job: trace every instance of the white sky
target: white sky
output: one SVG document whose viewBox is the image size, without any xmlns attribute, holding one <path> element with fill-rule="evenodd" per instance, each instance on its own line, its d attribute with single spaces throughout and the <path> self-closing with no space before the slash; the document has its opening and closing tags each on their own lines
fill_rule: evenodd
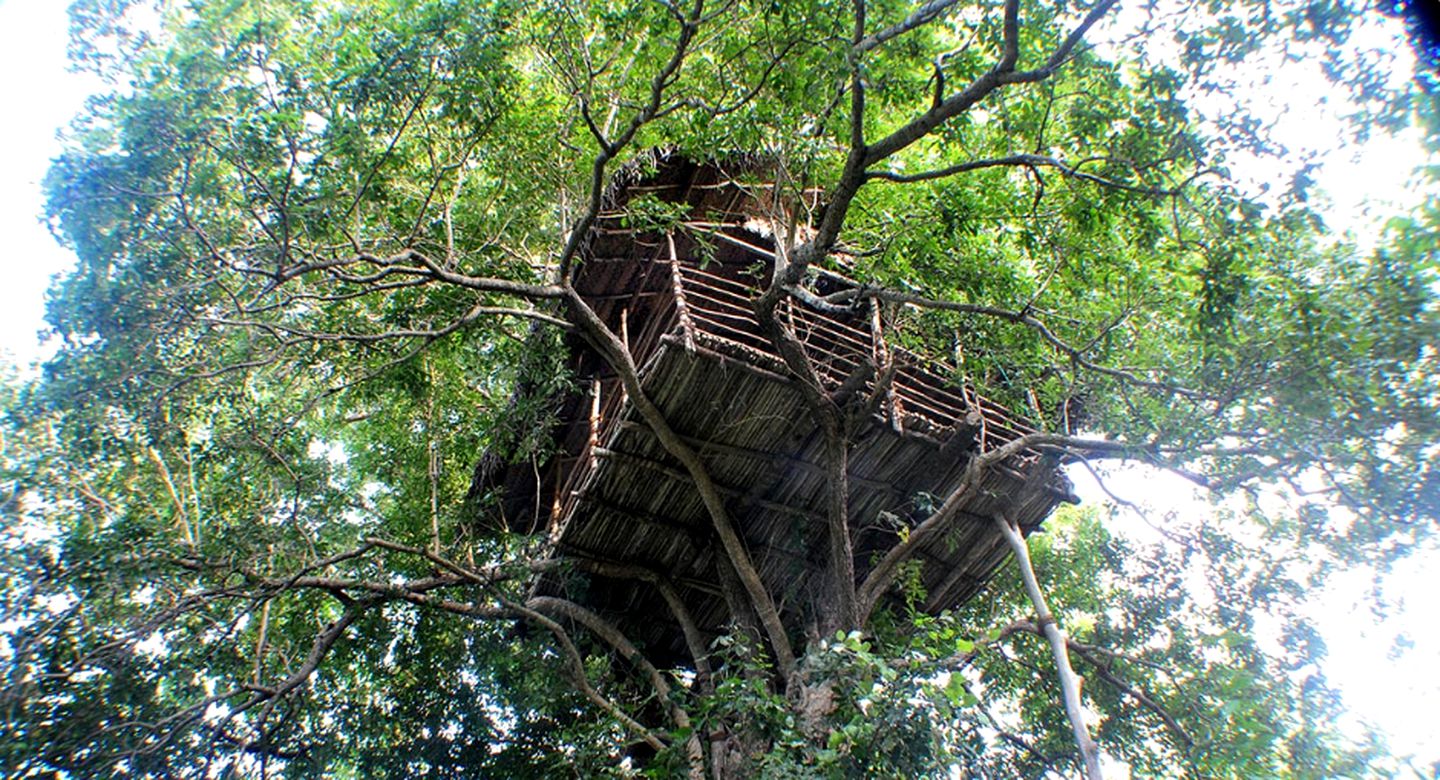
<svg viewBox="0 0 1440 780">
<path fill-rule="evenodd" d="M 55 0 L 0 0 L 0 103 L 8 107 L 9 118 L 0 124 L 0 233 L 5 243 L 5 283 L 0 286 L 0 348 L 23 366 L 39 354 L 36 333 L 42 325 L 44 293 L 51 276 L 73 264 L 70 255 L 59 247 L 39 221 L 43 200 L 39 186 L 51 157 L 60 150 L 54 134 L 80 110 L 87 95 L 100 86 L 97 80 L 67 72 L 65 45 L 67 32 L 66 3 Z"/>
<path fill-rule="evenodd" d="M 69 254 L 58 247 L 38 219 L 43 202 L 39 186 L 50 158 L 60 150 L 55 132 L 80 110 L 86 96 L 100 87 L 96 80 L 66 71 L 66 4 L 57 0 L 0 0 L 0 105 L 10 106 L 9 119 L 0 124 L 0 236 L 4 236 L 6 273 L 0 292 L 0 352 L 23 367 L 40 355 L 35 335 L 42 324 L 44 291 L 51 277 L 72 264 Z M 1387 734 L 1396 753 L 1414 755 L 1422 766 L 1440 759 L 1440 733 L 1432 709 L 1440 699 L 1440 628 L 1429 600 L 1440 560 L 1440 551 L 1434 545 L 1400 564 L 1380 586 L 1390 606 L 1387 618 L 1377 621 L 1367 597 L 1375 578 L 1368 570 L 1345 573 L 1314 604 L 1331 650 L 1324 667 L 1331 681 L 1341 686 L 1351 711 Z M 1415 142 L 1387 142 L 1331 152 L 1318 179 L 1334 200 L 1327 219 L 1337 227 L 1363 231 L 1375 214 L 1367 214 L 1367 201 L 1397 208 L 1408 202 L 1406 181 L 1419 154 Z M 1279 135 L 1290 147 L 1332 147 L 1335 125 L 1325 83 L 1298 67 L 1275 81 Z M 1188 488 L 1163 481 L 1163 477 L 1137 472 L 1111 481 L 1111 488 L 1128 499 L 1189 494 Z M 1080 485 L 1088 500 L 1101 500 L 1096 487 Z M 1412 643 L 1409 649 L 1393 652 L 1397 635 Z M 1205 505 L 1185 502 L 1185 512 L 1205 512 Z"/>
<path fill-rule="evenodd" d="M 1312 598 L 1306 611 L 1320 627 L 1329 652 L 1321 666 L 1329 682 L 1342 691 L 1349 712 L 1340 727 L 1357 736 L 1363 722 L 1384 735 L 1395 754 L 1414 757 L 1418 767 L 1440 761 L 1440 729 L 1433 709 L 1440 700 L 1440 626 L 1434 619 L 1432 595 L 1440 560 L 1440 546 L 1433 540 L 1397 564 L 1389 575 L 1378 581 L 1373 571 L 1361 568 L 1333 575 L 1326 589 Z M 1212 506 L 1205 492 L 1183 478 L 1167 472 L 1136 466 L 1105 474 L 1105 486 L 1120 499 L 1138 504 L 1147 516 L 1128 510 L 1119 510 L 1109 528 L 1137 544 L 1166 544 L 1166 540 L 1146 523 L 1163 523 L 1168 532 L 1184 535 L 1196 532 L 1212 515 Z M 1068 469 L 1085 504 L 1109 502 L 1102 488 L 1083 469 Z M 1376 594 L 1386 606 L 1383 618 L 1372 611 Z M 1278 632 L 1278 627 L 1260 625 L 1262 642 L 1266 631 Z"/>
</svg>

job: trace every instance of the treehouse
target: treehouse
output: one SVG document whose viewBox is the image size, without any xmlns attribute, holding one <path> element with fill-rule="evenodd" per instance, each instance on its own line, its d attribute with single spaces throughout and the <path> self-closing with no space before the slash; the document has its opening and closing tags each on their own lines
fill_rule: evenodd
<svg viewBox="0 0 1440 780">
<path fill-rule="evenodd" d="M 661 160 L 656 171 L 612 188 L 575 276 L 576 289 L 631 350 L 645 391 L 707 465 L 757 569 L 792 626 L 802 625 L 824 586 L 819 562 L 827 545 L 823 513 L 827 490 L 821 435 L 776 349 L 762 333 L 750 303 L 770 275 L 775 224 L 791 215 L 770 201 L 768 185 L 754 182 L 759 166 L 700 164 L 674 157 Z M 728 628 L 724 553 L 690 477 L 642 422 L 618 380 L 594 351 L 576 338 L 569 358 L 578 391 L 558 401 L 557 454 L 548 463 L 482 464 L 472 490 L 500 497 L 480 521 L 492 527 L 542 536 L 559 556 L 640 567 L 666 575 L 708 640 Z M 953 379 L 954 371 L 892 345 L 892 328 L 880 307 L 865 302 L 851 311 L 819 310 L 791 300 L 781 309 L 825 385 L 833 392 L 864 363 L 898 365 L 893 381 L 855 429 L 849 461 L 849 510 L 857 578 L 957 484 L 969 459 L 1032 431 L 1032 426 Z M 953 532 L 922 547 L 915 570 L 930 612 L 954 606 L 977 593 L 1008 552 L 990 517 L 1002 508 L 1027 531 L 1037 527 L 1059 502 L 1074 499 L 1051 457 L 1024 450 L 987 473 L 965 501 Z M 633 578 L 589 575 L 578 569 L 540 575 L 532 586 L 538 594 L 565 596 L 608 617 L 656 660 L 688 658 L 680 627 L 653 584 Z M 827 294 L 854 284 L 837 274 L 822 271 L 812 286 Z"/>
</svg>

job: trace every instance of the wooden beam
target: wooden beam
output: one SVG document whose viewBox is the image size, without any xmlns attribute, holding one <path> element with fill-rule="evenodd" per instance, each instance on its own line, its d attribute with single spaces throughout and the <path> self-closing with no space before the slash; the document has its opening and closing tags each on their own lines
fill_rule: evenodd
<svg viewBox="0 0 1440 780">
<path fill-rule="evenodd" d="M 695 347 L 694 354 L 723 363 L 727 370 L 733 369 L 742 371 L 773 382 L 788 383 L 792 381 L 789 377 L 756 364 L 752 361 L 762 360 L 768 365 L 778 365 L 778 359 L 732 341 L 701 331 Z M 662 343 L 686 346 L 678 334 L 670 333 L 661 337 Z M 732 348 L 741 354 L 730 354 L 699 343 L 701 341 L 723 344 L 727 348 Z"/>
<path fill-rule="evenodd" d="M 585 300 L 591 302 L 608 302 L 627 299 L 643 299 L 668 294 L 669 289 L 649 290 L 640 290 L 617 293 L 595 294 L 584 294 Z"/>
<path fill-rule="evenodd" d="M 659 572 L 660 568 L 651 562 L 619 561 L 574 545 L 568 545 L 570 554 L 581 562 L 582 568 L 585 562 L 616 565 L 620 567 L 635 567 Z M 717 597 L 723 595 L 720 587 L 716 583 L 689 577 L 677 577 L 667 574 L 666 578 L 671 584 L 695 590 L 710 596 Z M 611 579 L 643 583 L 647 581 L 641 576 L 619 576 L 612 574 L 593 571 L 587 571 L 586 573 Z"/>
<path fill-rule="evenodd" d="M 581 496 L 581 503 L 626 516 L 643 524 L 653 526 L 685 538 L 688 543 L 696 548 L 695 552 L 700 553 L 714 538 L 703 533 L 709 528 L 687 524 L 675 519 L 636 509 L 589 496 Z M 742 537 L 746 544 L 754 548 L 764 548 L 768 554 L 777 554 L 800 562 L 808 568 L 817 568 L 816 561 L 803 551 L 772 542 L 754 538 Z M 606 557 L 600 552 L 592 549 L 587 555 L 600 559 Z M 561 539 L 558 544 L 581 549 L 573 543 Z M 630 458 L 644 460 L 639 456 L 630 456 Z M 771 503 L 751 501 L 753 503 Z"/>
<path fill-rule="evenodd" d="M 626 506 L 587 495 L 584 499 L 591 507 L 628 516 L 643 524 L 650 525 L 683 535 L 689 543 L 698 548 L 704 548 L 712 539 L 705 533 L 709 527 L 700 527 L 682 522 L 673 518 Z"/>
</svg>

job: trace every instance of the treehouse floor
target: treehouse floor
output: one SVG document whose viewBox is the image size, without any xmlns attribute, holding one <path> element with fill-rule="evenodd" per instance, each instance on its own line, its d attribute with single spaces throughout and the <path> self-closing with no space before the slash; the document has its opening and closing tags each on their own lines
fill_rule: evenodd
<svg viewBox="0 0 1440 780">
<path fill-rule="evenodd" d="M 758 571 L 783 610 L 803 618 L 824 598 L 820 560 L 825 546 L 824 506 L 827 488 L 820 435 L 793 381 L 702 345 L 690 350 L 675 336 L 667 336 L 640 371 L 644 389 L 707 465 Z M 632 404 L 622 401 L 615 417 L 573 463 L 564 495 L 556 495 L 550 537 L 558 552 L 570 557 L 645 567 L 672 580 L 707 639 L 726 631 L 729 615 L 721 585 L 723 552 L 693 481 L 640 420 Z M 931 436 L 899 430 L 877 414 L 853 436 L 850 460 L 849 508 L 857 577 L 862 578 L 903 529 L 921 519 L 956 486 L 981 440 L 957 451 Z M 1002 469 L 992 469 L 970 490 L 950 533 L 925 545 L 917 557 L 924 609 L 934 612 L 963 602 L 984 584 L 1007 552 L 989 517 L 1003 509 L 1026 529 L 1034 529 L 1068 493 L 1068 483 L 1037 453 L 1031 452 Z M 678 660 L 688 657 L 680 628 L 652 585 L 640 581 L 567 572 L 543 575 L 535 586 L 538 593 L 568 597 L 607 616 L 648 652 Z"/>
</svg>

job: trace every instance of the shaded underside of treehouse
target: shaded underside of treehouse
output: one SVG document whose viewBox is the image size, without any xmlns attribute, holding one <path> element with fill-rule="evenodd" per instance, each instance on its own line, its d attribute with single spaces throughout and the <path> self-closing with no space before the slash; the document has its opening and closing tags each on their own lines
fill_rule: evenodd
<svg viewBox="0 0 1440 780">
<path fill-rule="evenodd" d="M 645 392 L 703 460 L 758 571 L 782 610 L 802 619 L 825 598 L 821 562 L 826 547 L 824 442 L 795 381 L 757 324 L 750 302 L 772 262 L 770 230 L 779 209 L 765 209 L 767 184 L 740 184 L 751 172 L 671 158 L 651 175 L 611 192 L 607 211 L 588 244 L 575 287 L 633 352 Z M 481 521 L 492 527 L 544 535 L 554 551 L 566 557 L 639 567 L 664 575 L 674 584 L 702 631 L 713 637 L 728 630 L 723 552 L 694 482 L 638 415 L 616 378 L 592 351 L 577 341 L 570 361 L 580 389 L 560 402 L 556 455 L 548 464 L 524 463 L 477 477 L 477 486 L 501 499 Z M 1034 429 L 949 376 L 949 372 L 890 345 L 891 328 L 881 309 L 864 304 L 846 312 L 820 312 L 792 300 L 781 311 L 832 393 L 863 365 L 898 365 L 889 393 L 867 381 L 855 398 L 870 399 L 851 435 L 848 502 L 857 577 L 863 579 L 877 559 L 957 485 L 969 460 Z M 921 546 L 914 575 L 923 586 L 925 609 L 933 612 L 962 603 L 982 586 L 1008 553 L 990 518 L 1002 510 L 1028 531 L 1036 527 L 1071 490 L 1050 457 L 1024 450 L 986 473 L 968 493 L 950 532 Z M 602 613 L 658 659 L 688 657 L 680 628 L 654 586 L 641 580 L 586 575 L 578 568 L 539 577 L 536 592 L 567 597 Z M 682 222 L 640 228 L 621 213 L 640 196 L 685 207 Z M 815 281 L 822 292 L 842 289 L 851 283 L 834 274 Z"/>
</svg>

